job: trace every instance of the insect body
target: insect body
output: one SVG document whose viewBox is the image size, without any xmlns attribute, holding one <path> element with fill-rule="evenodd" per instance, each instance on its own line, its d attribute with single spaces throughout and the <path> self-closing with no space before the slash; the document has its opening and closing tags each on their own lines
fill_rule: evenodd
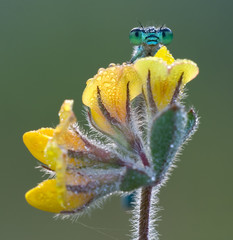
<svg viewBox="0 0 233 240">
<path fill-rule="evenodd" d="M 131 43 L 135 46 L 132 58 L 131 58 L 130 62 L 134 62 L 136 59 L 148 56 L 154 56 L 157 51 L 161 48 L 162 45 L 166 45 L 170 43 L 171 42 L 173 38 L 173 34 L 171 30 L 169 28 L 165 27 L 156 28 L 152 26 L 153 27 L 140 27 L 134 28 L 130 31 L 129 38 Z"/>
</svg>

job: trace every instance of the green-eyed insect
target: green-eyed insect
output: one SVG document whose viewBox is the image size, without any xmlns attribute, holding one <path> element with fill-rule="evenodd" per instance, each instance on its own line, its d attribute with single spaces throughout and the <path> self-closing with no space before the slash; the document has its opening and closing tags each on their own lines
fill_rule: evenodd
<svg viewBox="0 0 233 240">
<path fill-rule="evenodd" d="M 133 54 L 131 59 L 130 62 L 134 62 L 136 59 L 149 56 L 154 56 L 156 53 L 161 47 L 161 46 L 169 44 L 172 40 L 173 39 L 173 35 L 172 31 L 168 28 L 163 26 L 158 28 L 157 28 L 153 26 L 148 27 L 144 27 L 140 26 L 142 27 L 133 28 L 130 32 L 129 36 L 130 42 L 134 45 L 135 45 Z"/>
</svg>

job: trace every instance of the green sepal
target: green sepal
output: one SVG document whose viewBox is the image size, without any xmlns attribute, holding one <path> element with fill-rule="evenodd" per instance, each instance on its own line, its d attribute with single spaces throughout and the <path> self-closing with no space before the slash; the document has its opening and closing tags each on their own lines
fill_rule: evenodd
<svg viewBox="0 0 233 240">
<path fill-rule="evenodd" d="M 187 123 L 187 115 L 182 106 L 177 105 L 173 105 L 165 109 L 165 110 L 155 117 L 151 127 L 151 131 L 149 139 L 150 140 L 150 144 L 152 160 L 154 166 L 153 167 L 157 176 L 165 172 L 167 167 L 171 164 L 176 154 L 183 142 L 185 131 L 185 127 Z"/>
<path fill-rule="evenodd" d="M 150 178 L 144 173 L 142 173 L 136 170 L 131 169 L 127 169 L 125 174 L 120 185 L 120 190 L 122 191 L 129 192 L 139 188 L 143 186 L 147 186 L 150 182 L 151 184 L 151 178 Z"/>
<path fill-rule="evenodd" d="M 187 122 L 185 128 L 185 130 L 184 141 L 188 140 L 195 131 L 197 129 L 198 125 L 198 117 L 194 110 L 192 109 L 191 108 L 187 114 Z"/>
</svg>

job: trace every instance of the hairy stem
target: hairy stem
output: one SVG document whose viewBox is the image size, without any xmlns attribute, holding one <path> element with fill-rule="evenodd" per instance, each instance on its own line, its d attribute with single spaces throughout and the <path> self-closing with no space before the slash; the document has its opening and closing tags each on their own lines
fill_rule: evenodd
<svg viewBox="0 0 233 240">
<path fill-rule="evenodd" d="M 140 208 L 139 227 L 139 236 L 138 240 L 149 240 L 149 223 L 150 215 L 151 199 L 152 187 L 150 186 L 146 186 L 148 187 L 143 187 L 141 191 L 141 197 Z"/>
</svg>

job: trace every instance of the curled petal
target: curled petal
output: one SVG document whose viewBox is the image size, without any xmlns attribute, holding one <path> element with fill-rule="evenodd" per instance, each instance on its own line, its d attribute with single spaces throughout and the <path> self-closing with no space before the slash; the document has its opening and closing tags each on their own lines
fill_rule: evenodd
<svg viewBox="0 0 233 240">
<path fill-rule="evenodd" d="M 75 209 L 83 207 L 86 204 L 93 198 L 93 194 L 89 193 L 78 193 L 78 194 L 68 191 L 67 190 L 66 197 L 66 198 L 63 204 L 60 203 L 59 198 L 59 193 L 57 190 L 57 186 L 56 179 L 51 179 L 45 181 L 41 183 L 36 187 L 28 191 L 25 196 L 28 203 L 34 207 L 39 209 L 45 211 L 56 213 L 60 213 L 62 211 L 71 211 Z"/>
<path fill-rule="evenodd" d="M 51 139 L 54 133 L 54 129 L 52 128 L 43 128 L 33 131 L 26 132 L 23 136 L 23 139 L 24 143 L 33 156 L 43 163 L 50 166 L 51 169 L 55 169 L 55 164 L 54 162 L 50 162 L 46 159 L 44 155 L 44 151 L 49 140 L 50 139 Z"/>
<path fill-rule="evenodd" d="M 169 76 L 168 81 L 170 82 L 172 81 L 177 82 L 177 80 L 181 75 L 183 72 L 182 85 L 184 85 L 186 84 L 197 76 L 199 72 L 199 70 L 197 66 L 193 61 L 184 59 L 178 59 L 172 64 L 171 65 L 169 71 Z"/>
<path fill-rule="evenodd" d="M 69 127 L 76 122 L 76 119 L 74 114 L 72 110 L 73 104 L 73 100 L 65 100 L 61 107 L 60 111 L 59 112 L 60 123 L 57 126 L 54 132 L 53 141 L 56 141 L 57 144 L 63 146 L 74 148 L 76 148 L 80 146 L 80 142 L 84 147 L 84 144 L 82 144 L 81 140 L 77 138 L 76 134 L 73 134 L 70 130 L 69 132 Z M 75 147 L 74 145 L 75 143 Z"/>
</svg>

